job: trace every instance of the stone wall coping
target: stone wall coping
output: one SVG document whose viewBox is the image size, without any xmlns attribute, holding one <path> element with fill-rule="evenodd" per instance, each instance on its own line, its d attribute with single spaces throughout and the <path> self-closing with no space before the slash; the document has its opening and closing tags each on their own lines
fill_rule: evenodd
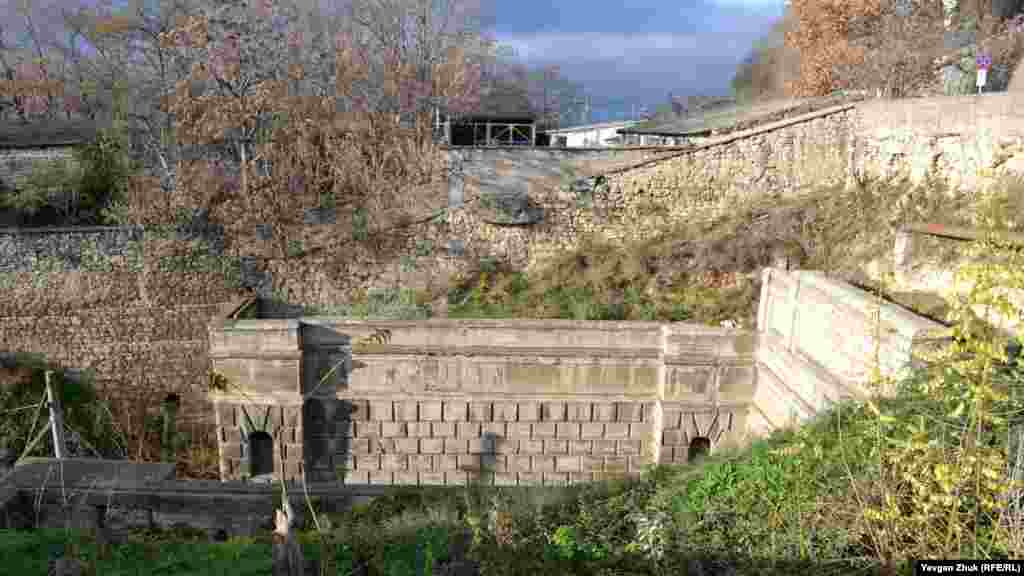
<svg viewBox="0 0 1024 576">
<path fill-rule="evenodd" d="M 210 352 L 208 356 L 212 360 L 237 359 L 283 360 L 293 360 L 302 358 L 302 351 L 298 349 L 294 350 L 279 350 L 257 351 L 252 352 L 246 351 L 233 351 L 229 349 L 217 349 Z"/>
<path fill-rule="evenodd" d="M 344 326 L 374 328 L 428 328 L 441 329 L 484 328 L 488 329 L 503 328 L 514 330 L 542 330 L 587 329 L 597 331 L 659 331 L 665 323 L 645 321 L 636 322 L 599 320 L 533 319 L 456 319 L 434 318 L 423 320 L 394 320 L 352 319 L 340 317 L 316 316 L 301 318 L 301 322 L 328 327 Z M 707 327 L 696 324 L 689 324 L 689 330 L 700 332 Z"/>
<path fill-rule="evenodd" d="M 207 395 L 208 400 L 214 404 L 232 404 L 282 406 L 301 406 L 304 402 L 302 394 L 297 392 L 275 391 L 271 393 L 252 392 L 248 391 L 244 393 L 210 391 Z"/>
<path fill-rule="evenodd" d="M 301 322 L 297 319 L 235 319 L 221 318 L 211 324 L 211 329 L 226 332 L 266 332 L 286 330 L 297 332 L 300 328 Z"/>
<path fill-rule="evenodd" d="M 710 138 L 703 143 L 685 148 L 680 152 L 667 157 L 662 157 L 648 160 L 632 165 L 607 171 L 604 175 L 618 174 L 641 168 L 675 158 L 716 147 L 732 143 L 738 140 L 754 137 L 766 133 L 773 132 L 786 127 L 810 121 L 819 118 L 844 112 L 855 108 L 856 104 L 842 104 L 813 112 L 769 123 L 753 128 L 734 132 L 715 138 Z"/>
<path fill-rule="evenodd" d="M 90 234 L 101 233 L 134 232 L 143 229 L 141 226 L 82 226 L 78 227 L 40 227 L 36 228 L 0 227 L 0 235 L 32 235 L 55 234 Z"/>
<path fill-rule="evenodd" d="M 575 320 L 557 319 L 455 319 L 435 318 L 423 320 L 393 320 L 355 319 L 325 316 L 301 317 L 297 322 L 329 328 L 347 327 L 372 329 L 381 328 L 399 329 L 403 328 L 458 329 L 480 328 L 491 330 L 495 329 L 520 330 L 587 330 L 599 332 L 643 332 L 658 333 L 664 328 L 668 330 L 668 336 L 682 336 L 734 337 L 752 333 L 748 330 L 716 327 L 696 323 L 684 322 L 669 323 L 645 321 Z M 256 324 L 236 324 L 225 328 L 234 329 L 236 326 L 243 329 L 251 325 L 256 329 Z M 269 320 L 247 320 L 243 322 L 272 322 Z M 285 322 L 280 319 L 273 322 Z"/>
<path fill-rule="evenodd" d="M 395 395 L 377 392 L 361 392 L 355 393 L 339 390 L 333 398 L 340 401 L 361 402 L 439 402 L 449 402 L 520 403 L 529 402 L 548 403 L 552 402 L 579 403 L 649 403 L 660 402 L 664 406 L 673 410 L 694 411 L 713 411 L 721 409 L 744 409 L 754 404 L 749 400 L 734 400 L 702 401 L 665 399 L 659 400 L 656 394 L 635 395 L 592 393 L 571 393 L 519 394 L 512 392 L 494 393 L 439 392 L 403 394 L 399 400 Z M 220 402 L 235 402 L 221 399 Z"/>
<path fill-rule="evenodd" d="M 455 356 L 500 358 L 509 356 L 516 357 L 554 357 L 561 358 L 567 356 L 579 358 L 640 359 L 658 359 L 662 351 L 658 348 L 626 348 L 566 346 L 552 347 L 512 346 L 507 345 L 487 346 L 455 346 L 370 344 L 353 351 L 354 355 L 365 358 L 380 356 L 409 359 L 421 356 Z"/>
<path fill-rule="evenodd" d="M 826 293 L 835 304 L 845 306 L 861 312 L 866 316 L 872 315 L 879 307 L 877 298 L 864 290 L 848 284 L 836 282 L 820 271 L 810 271 L 806 270 L 789 272 L 774 270 L 772 274 L 787 274 L 800 283 Z M 941 324 L 915 314 L 897 305 L 883 301 L 880 311 L 882 321 L 901 335 L 914 339 L 923 337 L 932 338 L 936 334 L 944 332 L 946 328 Z"/>
</svg>

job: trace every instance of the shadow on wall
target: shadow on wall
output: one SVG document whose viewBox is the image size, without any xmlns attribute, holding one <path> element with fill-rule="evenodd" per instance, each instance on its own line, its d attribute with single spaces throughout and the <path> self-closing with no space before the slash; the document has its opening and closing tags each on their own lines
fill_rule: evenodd
<svg viewBox="0 0 1024 576">
<path fill-rule="evenodd" d="M 272 436 L 265 431 L 255 431 L 249 435 L 248 439 L 249 451 L 249 477 L 255 481 L 273 474 L 274 466 L 274 444 Z"/>
<path fill-rule="evenodd" d="M 711 442 L 709 438 L 697 436 L 692 439 L 689 445 L 687 455 L 687 462 L 693 462 L 709 454 L 711 450 Z"/>
<path fill-rule="evenodd" d="M 304 440 L 308 457 L 305 464 L 309 467 L 308 473 L 312 481 L 329 482 L 335 481 L 346 482 L 355 467 L 357 455 L 353 449 L 353 443 L 349 427 L 367 416 L 356 414 L 356 407 L 351 401 L 328 398 L 312 398 L 303 405 Z M 379 454 L 383 447 L 380 438 L 366 438 L 366 445 L 360 447 L 360 452 L 366 451 L 366 455 Z"/>
</svg>

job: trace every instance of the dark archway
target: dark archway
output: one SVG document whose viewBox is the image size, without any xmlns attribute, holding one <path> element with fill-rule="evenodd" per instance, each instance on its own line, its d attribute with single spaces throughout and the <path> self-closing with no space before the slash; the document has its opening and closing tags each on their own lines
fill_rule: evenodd
<svg viewBox="0 0 1024 576">
<path fill-rule="evenodd" d="M 273 440 L 269 433 L 262 431 L 256 431 L 249 435 L 249 462 L 250 476 L 253 478 L 264 475 L 273 473 L 274 467 Z"/>
<path fill-rule="evenodd" d="M 687 462 L 693 462 L 709 454 L 711 447 L 711 443 L 709 438 L 699 436 L 692 439 L 689 445 L 687 458 Z"/>
</svg>

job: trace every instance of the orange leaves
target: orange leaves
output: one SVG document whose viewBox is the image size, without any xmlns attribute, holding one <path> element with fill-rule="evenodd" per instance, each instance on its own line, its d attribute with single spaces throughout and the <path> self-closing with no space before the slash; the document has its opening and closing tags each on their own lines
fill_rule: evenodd
<svg viewBox="0 0 1024 576">
<path fill-rule="evenodd" d="M 183 19 L 177 28 L 169 32 L 160 34 L 160 43 L 162 48 L 192 48 L 201 49 L 207 46 L 209 35 L 209 21 L 201 16 L 190 16 Z"/>
<path fill-rule="evenodd" d="M 827 94 L 834 87 L 836 67 L 855 65 L 864 53 L 850 44 L 849 32 L 851 23 L 856 19 L 877 17 L 882 9 L 881 0 L 791 0 L 790 10 L 795 18 L 795 28 L 785 33 L 785 46 L 798 50 L 800 57 L 800 78 L 787 84 L 787 91 L 796 96 L 815 96 Z"/>
<path fill-rule="evenodd" d="M 107 17 L 96 20 L 94 26 L 94 32 L 99 35 L 103 35 L 116 34 L 131 30 L 138 25 L 135 19 L 126 15 L 112 15 Z"/>
<path fill-rule="evenodd" d="M 259 252 L 271 247 L 278 258 L 288 257 L 287 240 L 307 240 L 309 233 L 302 224 L 306 209 L 328 206 L 336 208 L 338 231 L 320 236 L 339 246 L 351 240 L 354 212 L 369 236 L 392 225 L 414 222 L 430 213 L 417 189 L 443 178 L 443 157 L 431 139 L 431 125 L 422 118 L 425 104 L 440 96 L 450 102 L 471 92 L 479 76 L 466 51 L 458 46 L 424 59 L 418 52 L 391 46 L 371 46 L 347 33 L 335 37 L 334 68 L 337 76 L 324 86 L 319 81 L 331 71 L 317 68 L 322 60 L 303 53 L 305 43 L 301 34 L 240 13 L 211 20 L 192 17 L 161 39 L 189 75 L 174 86 L 174 95 L 166 100 L 166 111 L 173 117 L 176 142 L 185 146 L 176 170 L 171 205 L 160 208 L 170 214 L 177 208 L 205 208 L 229 233 L 227 240 L 251 248 L 257 224 L 270 224 L 274 241 L 258 245 Z M 318 95 L 290 91 L 305 88 L 312 69 Z"/>
</svg>

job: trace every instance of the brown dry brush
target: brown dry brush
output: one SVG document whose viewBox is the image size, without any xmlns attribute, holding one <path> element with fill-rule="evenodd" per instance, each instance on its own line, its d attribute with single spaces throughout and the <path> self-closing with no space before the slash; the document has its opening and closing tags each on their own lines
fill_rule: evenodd
<svg viewBox="0 0 1024 576">
<path fill-rule="evenodd" d="M 932 84 L 936 77 L 935 59 L 943 53 L 944 26 L 941 4 L 934 2 L 912 2 L 906 10 L 900 7 L 907 3 L 896 0 L 886 0 L 879 4 L 877 12 L 855 20 L 848 31 L 850 42 L 863 56 L 855 62 L 839 63 L 836 74 L 841 84 L 875 92 L 879 90 L 888 97 L 902 97 L 911 95 L 922 87 Z"/>
<path fill-rule="evenodd" d="M 313 94 L 295 88 L 308 78 L 304 62 L 283 60 L 268 65 L 246 56 L 264 53 L 259 25 L 251 24 L 240 33 L 225 33 L 216 19 L 198 16 L 164 37 L 164 44 L 175 47 L 178 58 L 191 62 L 191 75 L 178 85 L 168 110 L 176 117 L 176 138 L 187 147 L 221 151 L 219 155 L 196 155 L 179 163 L 175 190 L 170 195 L 157 188 L 155 178 L 137 180 L 132 191 L 133 211 L 139 221 L 168 224 L 179 213 L 203 209 L 226 229 L 227 248 L 234 253 L 255 255 L 266 264 L 285 265 L 296 257 L 313 258 L 344 269 L 340 262 L 362 251 L 378 259 L 397 258 L 411 232 L 432 220 L 448 169 L 442 152 L 433 140 L 429 112 L 421 105 L 424 100 L 445 103 L 448 110 L 471 107 L 479 74 L 473 55 L 456 45 L 441 49 L 426 62 L 409 60 L 411 51 L 388 45 L 380 50 L 356 42 L 352 33 L 338 35 L 333 56 L 333 93 Z M 337 213 L 335 223 L 311 228 L 302 224 L 305 210 L 327 205 Z M 270 243 L 257 238 L 257 225 L 268 225 L 272 232 Z"/>
<path fill-rule="evenodd" d="M 947 50 L 944 45 L 945 26 L 942 3 L 924 0 L 793 0 L 783 21 L 786 50 L 797 54 L 799 77 L 786 83 L 788 94 L 799 97 L 821 96 L 837 89 L 867 90 L 872 93 L 880 92 L 887 97 L 907 97 L 935 92 L 940 66 L 959 60 L 960 52 Z M 992 54 L 994 63 L 1012 67 L 1022 57 L 1022 43 L 999 17 L 993 16 L 988 2 L 963 2 L 958 22 L 973 21 L 980 50 Z"/>
</svg>

